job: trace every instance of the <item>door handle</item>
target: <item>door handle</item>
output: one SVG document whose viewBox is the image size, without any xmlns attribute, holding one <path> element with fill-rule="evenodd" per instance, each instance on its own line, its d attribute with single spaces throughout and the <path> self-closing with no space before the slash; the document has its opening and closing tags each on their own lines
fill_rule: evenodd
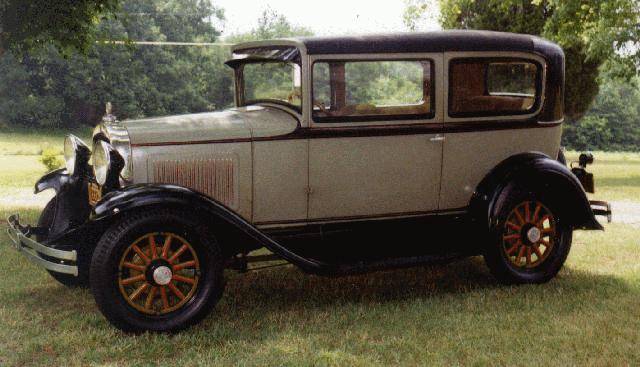
<svg viewBox="0 0 640 367">
<path fill-rule="evenodd" d="M 437 134 L 437 135 L 429 139 L 432 142 L 441 142 L 445 140 L 445 136 L 440 134 Z"/>
</svg>

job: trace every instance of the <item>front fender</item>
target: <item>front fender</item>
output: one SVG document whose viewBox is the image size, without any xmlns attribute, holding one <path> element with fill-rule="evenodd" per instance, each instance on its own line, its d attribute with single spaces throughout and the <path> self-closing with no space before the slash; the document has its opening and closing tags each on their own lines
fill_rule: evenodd
<svg viewBox="0 0 640 367">
<path fill-rule="evenodd" d="M 597 221 L 585 192 L 577 177 L 564 165 L 542 153 L 531 152 L 513 156 L 502 162 L 491 171 L 479 184 L 470 203 L 470 210 L 474 218 L 485 228 L 491 228 L 496 217 L 496 203 L 501 193 L 509 187 L 516 186 L 523 187 L 532 191 L 541 190 L 555 197 L 560 208 L 563 212 L 567 223 L 574 229 L 592 229 L 603 230 L 602 225 Z"/>
<path fill-rule="evenodd" d="M 306 272 L 318 274 L 326 273 L 332 271 L 326 264 L 298 255 L 278 243 L 233 211 L 222 204 L 198 192 L 181 186 L 162 184 L 137 184 L 113 191 L 103 197 L 101 201 L 97 203 L 89 219 L 96 224 L 107 225 L 130 212 L 147 208 L 183 208 L 196 213 L 204 219 L 219 231 L 230 230 L 241 234 L 245 240 L 260 244 L 284 259 L 296 265 Z"/>
<path fill-rule="evenodd" d="M 50 172 L 41 177 L 35 184 L 34 193 L 37 194 L 47 189 L 53 189 L 57 194 L 61 190 L 63 186 L 67 185 L 71 179 L 69 175 L 65 173 L 65 169 L 61 168 Z"/>
</svg>

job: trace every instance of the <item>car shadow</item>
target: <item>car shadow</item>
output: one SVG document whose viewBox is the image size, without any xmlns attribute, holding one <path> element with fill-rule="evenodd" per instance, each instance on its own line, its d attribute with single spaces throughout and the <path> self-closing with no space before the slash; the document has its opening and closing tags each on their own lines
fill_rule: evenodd
<svg viewBox="0 0 640 367">
<path fill-rule="evenodd" d="M 239 274 L 229 272 L 225 291 L 222 299 L 206 320 L 194 329 L 198 333 L 208 333 L 218 328 L 253 329 L 268 326 L 263 323 L 256 324 L 256 319 L 280 319 L 283 313 L 307 316 L 292 318 L 289 322 L 302 325 L 317 312 L 336 313 L 345 312 L 354 306 L 365 309 L 387 304 L 396 304 L 408 301 L 462 302 L 470 304 L 471 312 L 479 311 L 486 312 L 483 297 L 478 297 L 478 291 L 490 298 L 498 295 L 503 303 L 516 302 L 523 297 L 544 298 L 554 298 L 543 304 L 547 313 L 561 314 L 579 312 L 575 310 L 575 305 L 588 304 L 594 307 L 605 299 L 609 302 L 630 292 L 638 293 L 638 289 L 632 289 L 622 280 L 614 276 L 592 273 L 566 266 L 553 281 L 541 285 L 509 286 L 501 285 L 494 280 L 480 257 L 472 257 L 449 264 L 379 272 L 343 277 L 323 277 L 305 274 L 291 265 Z M 85 328 L 105 329 L 110 327 L 100 314 L 89 291 L 85 289 L 69 289 L 51 281 L 29 287 L 21 287 L 11 292 L 12 296 L 5 299 L 5 307 L 27 310 L 35 315 L 48 328 L 66 328 L 70 325 L 65 319 L 74 319 L 71 324 Z M 559 291 L 566 294 L 566 302 L 556 296 Z M 235 333 L 235 338 L 245 338 L 247 333 Z M 602 298 L 594 298 L 594 294 L 602 294 Z"/>
</svg>

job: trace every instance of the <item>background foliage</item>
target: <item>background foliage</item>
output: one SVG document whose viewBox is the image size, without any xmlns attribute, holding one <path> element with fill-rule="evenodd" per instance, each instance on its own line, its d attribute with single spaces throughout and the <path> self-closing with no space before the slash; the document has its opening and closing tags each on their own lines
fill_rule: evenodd
<svg viewBox="0 0 640 367">
<path fill-rule="evenodd" d="M 55 6 L 44 6 L 40 1 L 28 2 L 6 0 L 0 4 L 0 53 L 9 49 L 0 60 L 0 126 L 32 128 L 71 128 L 94 125 L 102 116 L 105 102 L 113 101 L 118 117 L 124 118 L 206 111 L 228 107 L 233 103 L 231 71 L 222 64 L 229 56 L 227 47 L 159 46 L 134 45 L 126 41 L 219 42 L 224 12 L 206 0 L 100 0 L 71 2 L 55 0 Z M 436 1 L 441 11 L 440 21 L 444 28 L 488 29 L 541 35 L 562 45 L 567 55 L 566 111 L 568 116 L 562 143 L 571 149 L 640 150 L 640 103 L 638 69 L 640 62 L 640 15 L 639 2 L 632 0 L 616 0 L 604 2 L 596 0 L 407 0 L 404 19 L 409 29 L 420 29 L 420 23 L 433 18 Z M 292 25 L 285 17 L 267 9 L 251 32 L 229 36 L 225 41 L 233 43 L 252 40 L 312 34 L 308 29 Z M 381 91 L 390 96 L 402 94 L 402 84 L 385 83 Z M 95 40 L 124 40 L 124 44 L 96 43 Z M 254 82 L 259 85 L 269 83 L 266 78 Z"/>
</svg>

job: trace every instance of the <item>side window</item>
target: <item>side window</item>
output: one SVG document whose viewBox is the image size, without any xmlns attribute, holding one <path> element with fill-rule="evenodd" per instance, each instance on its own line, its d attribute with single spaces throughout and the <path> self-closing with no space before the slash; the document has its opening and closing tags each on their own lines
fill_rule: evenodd
<svg viewBox="0 0 640 367">
<path fill-rule="evenodd" d="M 455 117 L 506 115 L 526 114 L 534 111 L 539 103 L 541 69 L 538 64 L 530 61 L 510 59 L 457 59 L 450 62 L 449 77 L 449 115 Z"/>
<path fill-rule="evenodd" d="M 360 121 L 395 118 L 428 118 L 433 115 L 432 68 L 431 62 L 422 60 L 410 61 L 404 60 L 388 61 L 340 61 L 316 62 L 313 66 L 313 119 L 320 122 L 349 121 Z"/>
</svg>

